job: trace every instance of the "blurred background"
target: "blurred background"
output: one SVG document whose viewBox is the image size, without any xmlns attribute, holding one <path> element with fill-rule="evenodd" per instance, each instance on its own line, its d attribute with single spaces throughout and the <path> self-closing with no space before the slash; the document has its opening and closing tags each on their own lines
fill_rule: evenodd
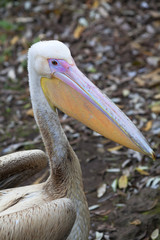
<svg viewBox="0 0 160 240">
<path fill-rule="evenodd" d="M 4 155 L 15 151 L 39 148 L 45 150 L 34 119 L 28 87 L 27 64 L 27 50 L 34 43 L 41 40 L 57 39 L 67 44 L 70 48 L 77 65 L 89 78 L 123 110 L 143 133 L 156 153 L 159 154 L 160 138 L 160 2 L 155 0 L 150 1 L 86 0 L 82 1 L 74 0 L 57 1 L 41 0 L 20 1 L 0 0 L 0 7 L 0 131 L 0 155 Z M 160 195 L 159 191 L 160 183 L 160 160 L 154 161 L 136 152 L 127 149 L 100 136 L 83 125 L 60 112 L 59 114 L 62 126 L 73 148 L 76 152 L 80 160 L 82 168 L 85 190 L 89 205 L 91 216 L 91 229 L 89 239 L 138 240 L 160 239 Z M 48 168 L 25 184 L 43 181 L 48 176 Z"/>
</svg>

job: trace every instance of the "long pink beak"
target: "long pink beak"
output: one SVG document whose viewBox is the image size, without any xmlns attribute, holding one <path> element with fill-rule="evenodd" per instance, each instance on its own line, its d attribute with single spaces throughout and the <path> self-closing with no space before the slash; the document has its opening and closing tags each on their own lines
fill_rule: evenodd
<svg viewBox="0 0 160 240">
<path fill-rule="evenodd" d="M 124 113 L 105 95 L 79 70 L 75 64 L 70 65 L 63 60 L 60 60 L 64 70 L 58 71 L 54 71 L 52 79 L 46 78 L 42 78 L 41 81 L 42 88 L 47 99 L 50 105 L 55 106 L 70 116 L 80 121 L 92 129 L 96 131 L 105 137 L 134 150 L 138 151 L 147 155 L 154 158 L 154 153 L 141 133 Z"/>
</svg>

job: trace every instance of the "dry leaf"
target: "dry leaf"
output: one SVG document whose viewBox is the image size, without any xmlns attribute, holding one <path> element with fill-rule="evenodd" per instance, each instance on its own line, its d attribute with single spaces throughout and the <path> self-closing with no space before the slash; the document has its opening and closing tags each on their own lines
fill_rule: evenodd
<svg viewBox="0 0 160 240">
<path fill-rule="evenodd" d="M 9 69 L 8 74 L 7 73 L 9 80 L 10 78 L 13 82 L 17 82 L 15 70 L 16 69 L 13 68 Z"/>
<path fill-rule="evenodd" d="M 14 45 L 18 42 L 19 38 L 18 36 L 14 36 L 11 40 L 10 42 L 12 46 L 13 45 Z"/>
<path fill-rule="evenodd" d="M 125 98 L 126 97 L 130 94 L 130 90 L 128 89 L 124 89 L 122 90 L 122 94 Z"/>
<path fill-rule="evenodd" d="M 126 175 L 122 175 L 119 179 L 118 184 L 120 189 L 125 189 L 127 187 L 128 183 L 128 179 Z"/>
<path fill-rule="evenodd" d="M 159 234 L 159 229 L 158 228 L 156 229 L 152 232 L 151 237 L 152 240 L 156 240 L 158 238 Z"/>
<path fill-rule="evenodd" d="M 140 76 L 134 78 L 134 81 L 141 87 L 145 86 L 146 88 L 146 86 L 151 87 L 153 87 L 159 84 L 160 84 L 160 68 L 157 68 L 157 69 L 147 74 L 143 74 Z"/>
<path fill-rule="evenodd" d="M 148 176 L 150 174 L 148 172 L 142 169 L 137 167 L 136 170 L 137 171 L 142 175 Z"/>
<path fill-rule="evenodd" d="M 160 21 L 158 19 L 157 21 L 153 21 L 153 27 L 158 28 L 160 27 Z"/>
<path fill-rule="evenodd" d="M 98 189 L 97 190 L 97 197 L 100 198 L 105 194 L 106 190 L 106 185 L 107 187 L 106 183 L 102 183 Z"/>
<path fill-rule="evenodd" d="M 93 5 L 92 3 L 92 8 L 97 8 L 99 6 L 100 2 L 98 0 L 94 0 Z"/>
<path fill-rule="evenodd" d="M 103 233 L 96 231 L 96 236 L 95 240 L 101 240 L 103 237 Z"/>
<path fill-rule="evenodd" d="M 75 39 L 79 39 L 81 35 L 85 28 L 84 26 L 80 25 L 78 25 L 74 31 L 73 35 Z"/>
<path fill-rule="evenodd" d="M 154 18 L 159 18 L 160 16 L 160 12 L 158 11 L 151 10 L 149 11 L 151 16 Z"/>
<path fill-rule="evenodd" d="M 111 169 L 106 169 L 106 172 L 112 173 L 116 173 L 120 172 L 120 168 L 109 168 Z"/>
<path fill-rule="evenodd" d="M 96 209 L 100 207 L 100 205 L 98 204 L 94 205 L 93 205 L 89 207 L 89 211 L 95 210 Z"/>
<path fill-rule="evenodd" d="M 131 47 L 132 48 L 137 49 L 141 49 L 142 47 L 138 42 L 134 41 L 130 43 Z"/>
<path fill-rule="evenodd" d="M 152 125 L 152 120 L 151 120 L 147 122 L 145 126 L 142 130 L 145 131 L 149 131 L 151 129 Z"/>
<path fill-rule="evenodd" d="M 136 226 L 141 224 L 141 221 L 138 219 L 135 220 L 129 223 L 132 225 L 136 225 Z"/>
<path fill-rule="evenodd" d="M 29 116 L 34 117 L 33 109 L 31 109 L 33 108 L 29 109 L 26 111 L 26 115 Z"/>
<path fill-rule="evenodd" d="M 151 107 L 151 111 L 157 114 L 159 114 L 160 112 L 160 105 L 156 105 Z"/>
<path fill-rule="evenodd" d="M 144 79 L 140 78 L 142 77 L 137 77 L 135 79 L 134 77 L 134 81 L 138 84 L 138 86 L 142 87 L 145 86 L 145 82 Z"/>
<path fill-rule="evenodd" d="M 118 180 L 116 179 L 112 182 L 111 186 L 114 192 L 116 192 L 118 183 Z"/>
<path fill-rule="evenodd" d="M 153 53 L 152 52 L 143 50 L 144 51 L 140 51 L 145 55 L 150 56 L 153 56 Z"/>
<path fill-rule="evenodd" d="M 108 148 L 107 151 L 111 152 L 120 150 L 120 149 L 124 147 L 121 145 L 119 145 L 111 148 Z"/>
<path fill-rule="evenodd" d="M 154 98 L 154 99 L 159 100 L 160 100 L 160 93 L 159 93 L 155 95 Z"/>
<path fill-rule="evenodd" d="M 146 187 L 150 187 L 154 189 L 155 189 L 159 188 L 160 178 L 160 177 L 156 176 L 158 177 L 153 177 L 149 178 L 146 184 Z"/>
<path fill-rule="evenodd" d="M 152 66 L 157 67 L 158 67 L 158 66 L 160 62 L 160 57 L 154 56 L 149 56 L 151 57 L 147 57 L 147 63 Z"/>
</svg>

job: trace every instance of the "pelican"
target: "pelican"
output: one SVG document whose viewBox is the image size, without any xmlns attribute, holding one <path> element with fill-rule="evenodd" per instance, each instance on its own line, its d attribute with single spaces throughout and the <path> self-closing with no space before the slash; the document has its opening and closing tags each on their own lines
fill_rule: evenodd
<svg viewBox="0 0 160 240">
<path fill-rule="evenodd" d="M 154 158 L 154 154 L 147 142 L 140 132 L 121 110 L 90 81 L 77 67 L 72 57 L 69 48 L 60 41 L 53 40 L 49 41 L 41 41 L 31 46 L 28 55 L 28 66 L 30 93 L 35 119 L 40 130 L 49 162 L 50 170 L 50 176 L 44 183 L 10 189 L 0 190 L 0 240 L 20 240 L 24 239 L 29 240 L 59 240 L 63 239 L 72 240 L 84 240 L 88 239 L 90 220 L 87 202 L 83 191 L 82 174 L 78 158 L 72 149 L 65 135 L 58 118 L 57 109 L 80 121 L 84 124 L 105 137 L 134 150 L 142 153 Z"/>
</svg>

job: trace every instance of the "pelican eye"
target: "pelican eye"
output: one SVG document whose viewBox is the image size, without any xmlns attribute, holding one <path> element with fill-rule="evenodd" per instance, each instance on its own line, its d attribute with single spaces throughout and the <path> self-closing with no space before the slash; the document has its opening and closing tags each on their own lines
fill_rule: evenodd
<svg viewBox="0 0 160 240">
<path fill-rule="evenodd" d="M 54 64 L 54 66 L 58 64 L 56 60 L 52 60 L 51 62 L 53 66 Z"/>
</svg>

